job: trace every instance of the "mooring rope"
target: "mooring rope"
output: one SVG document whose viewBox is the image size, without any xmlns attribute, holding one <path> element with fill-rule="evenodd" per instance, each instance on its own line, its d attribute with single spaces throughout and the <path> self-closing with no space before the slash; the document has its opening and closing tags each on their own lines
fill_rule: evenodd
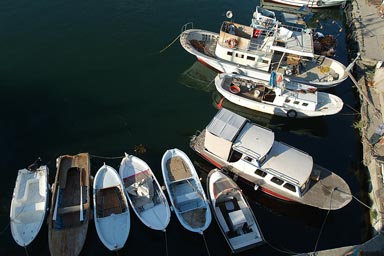
<svg viewBox="0 0 384 256">
<path fill-rule="evenodd" d="M 121 159 L 125 157 L 126 156 L 122 156 L 110 157 L 101 156 L 93 155 L 89 155 L 94 158 L 107 159 Z"/>
<path fill-rule="evenodd" d="M 25 252 L 27 256 L 29 256 L 29 254 L 26 246 L 24 246 Z"/>
<path fill-rule="evenodd" d="M 294 255 L 299 254 L 297 253 L 296 253 L 292 251 L 284 250 L 280 249 L 273 245 L 267 240 L 266 240 L 264 236 L 264 241 L 273 249 L 279 252 L 287 254 Z"/>
<path fill-rule="evenodd" d="M 203 232 L 201 232 L 201 234 L 203 238 L 207 252 L 208 255 L 210 256 L 210 252 L 208 246 Z"/>
<path fill-rule="evenodd" d="M 159 53 L 161 53 L 171 46 L 172 44 L 176 42 L 176 41 L 181 35 L 180 33 L 171 43 L 161 50 L 160 51 Z"/>
<path fill-rule="evenodd" d="M 327 218 L 331 210 L 332 205 L 332 201 L 333 193 L 336 189 L 337 188 L 333 188 L 332 192 L 331 190 L 330 203 L 329 208 L 321 226 L 319 234 L 316 242 L 315 245 L 313 253 L 316 253 L 317 248 L 319 240 L 320 240 L 320 237 L 324 228 Z"/>
<path fill-rule="evenodd" d="M 166 251 L 166 255 L 168 256 L 168 248 L 167 235 L 166 230 L 164 230 L 165 242 Z"/>
</svg>

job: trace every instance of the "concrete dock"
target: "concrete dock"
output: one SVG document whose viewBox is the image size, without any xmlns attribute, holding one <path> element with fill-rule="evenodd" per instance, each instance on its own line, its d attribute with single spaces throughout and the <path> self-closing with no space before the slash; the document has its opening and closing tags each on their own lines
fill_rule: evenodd
<svg viewBox="0 0 384 256">
<path fill-rule="evenodd" d="M 348 40 L 354 42 L 354 46 L 348 47 L 356 49 L 351 54 L 350 58 L 353 59 L 360 53 L 360 59 L 356 62 L 352 72 L 351 78 L 360 94 L 361 107 L 360 111 L 361 117 L 358 127 L 360 131 L 363 148 L 363 163 L 367 168 L 369 173 L 366 175 L 370 183 L 369 196 L 373 204 L 367 206 L 370 207 L 371 228 L 372 238 L 362 244 L 354 245 L 315 252 L 310 252 L 302 255 L 345 256 L 369 255 L 373 256 L 380 255 L 384 256 L 384 114 L 384 10 L 384 0 L 353 0 L 344 7 L 347 19 Z"/>
</svg>

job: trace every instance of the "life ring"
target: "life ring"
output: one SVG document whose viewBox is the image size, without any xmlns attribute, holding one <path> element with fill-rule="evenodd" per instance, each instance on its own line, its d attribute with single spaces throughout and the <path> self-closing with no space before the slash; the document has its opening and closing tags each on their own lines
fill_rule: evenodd
<svg viewBox="0 0 384 256">
<path fill-rule="evenodd" d="M 296 111 L 291 109 L 291 110 L 288 111 L 286 115 L 287 115 L 288 118 L 296 118 L 297 116 L 297 112 Z"/>
<path fill-rule="evenodd" d="M 320 7 L 323 5 L 323 1 L 321 0 L 320 0 L 316 2 L 317 6 Z"/>
<path fill-rule="evenodd" d="M 238 42 L 235 38 L 233 38 L 229 40 L 228 40 L 227 44 L 228 42 L 228 47 L 231 48 L 235 48 L 237 46 Z"/>
<path fill-rule="evenodd" d="M 313 87 L 315 88 L 308 88 L 307 92 L 308 91 L 310 93 L 315 93 L 317 90 L 317 88 Z"/>
<path fill-rule="evenodd" d="M 230 92 L 234 94 L 238 94 L 240 91 L 240 87 L 236 85 L 231 85 L 229 89 L 230 89 Z"/>
</svg>

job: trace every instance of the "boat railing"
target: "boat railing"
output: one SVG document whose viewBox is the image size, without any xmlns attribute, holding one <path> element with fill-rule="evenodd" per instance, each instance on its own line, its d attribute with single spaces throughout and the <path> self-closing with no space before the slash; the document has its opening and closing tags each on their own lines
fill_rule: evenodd
<svg viewBox="0 0 384 256">
<path fill-rule="evenodd" d="M 181 33 L 189 29 L 193 29 L 194 27 L 193 22 L 187 22 L 189 23 L 185 23 L 182 27 L 181 29 Z"/>
</svg>

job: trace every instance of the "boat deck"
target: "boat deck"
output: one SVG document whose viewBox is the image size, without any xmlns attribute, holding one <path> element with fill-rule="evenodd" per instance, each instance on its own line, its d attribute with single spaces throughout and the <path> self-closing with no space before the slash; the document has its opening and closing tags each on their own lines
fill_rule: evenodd
<svg viewBox="0 0 384 256">
<path fill-rule="evenodd" d="M 123 195 L 121 190 L 117 187 L 108 187 L 110 188 L 99 189 L 97 192 L 96 196 L 96 200 L 97 218 L 100 218 L 107 217 L 113 214 L 118 214 L 122 213 L 126 211 L 126 207 L 123 201 Z"/>
<path fill-rule="evenodd" d="M 181 157 L 177 156 L 175 156 L 167 160 L 168 177 L 170 182 L 172 182 L 192 177 L 192 175 L 191 171 L 188 166 Z"/>
</svg>

